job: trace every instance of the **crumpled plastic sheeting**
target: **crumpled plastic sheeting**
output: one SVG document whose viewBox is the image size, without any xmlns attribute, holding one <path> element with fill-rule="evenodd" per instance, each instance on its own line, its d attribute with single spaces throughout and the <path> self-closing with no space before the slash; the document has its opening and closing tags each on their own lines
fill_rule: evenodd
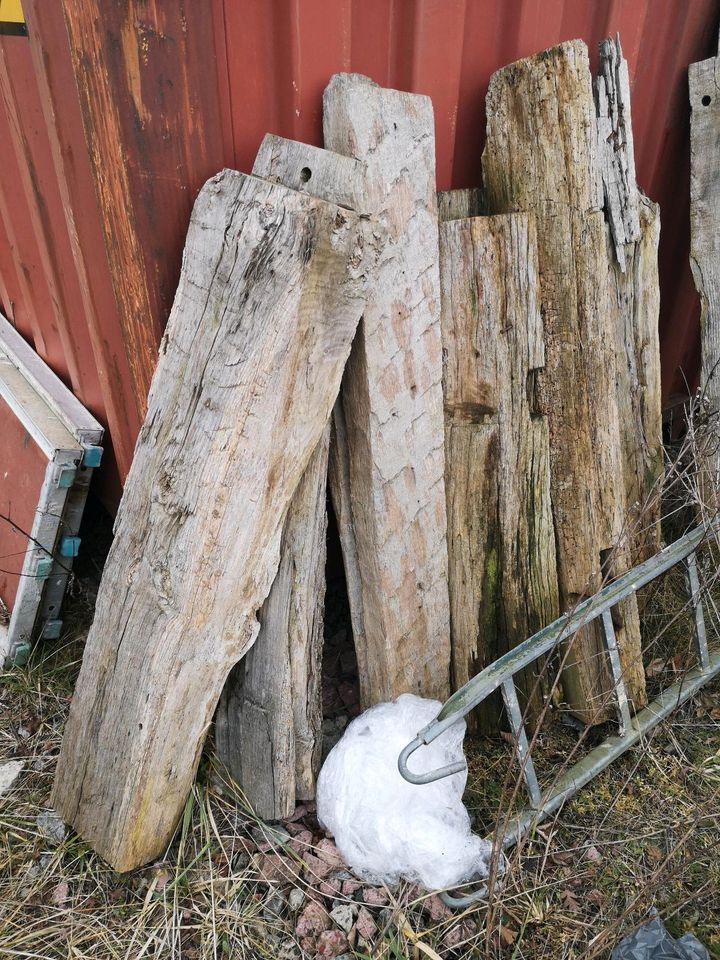
<svg viewBox="0 0 720 960">
<path fill-rule="evenodd" d="M 709 953 L 693 934 L 686 934 L 677 941 L 670 935 L 660 919 L 654 918 L 625 939 L 612 951 L 611 960 L 710 960 Z"/>
<path fill-rule="evenodd" d="M 370 882 L 393 884 L 404 878 L 431 890 L 446 888 L 462 882 L 487 878 L 492 845 L 471 832 L 470 818 L 462 800 L 467 770 L 427 785 L 411 785 L 400 775 L 397 764 L 400 752 L 438 713 L 442 704 L 406 693 L 395 701 L 374 706 L 354 720 L 329 755 L 320 773 L 317 788 L 317 814 L 322 825 L 333 834 L 338 848 L 357 875 Z M 459 721 L 428 746 L 421 747 L 409 760 L 414 772 L 425 772 L 464 758 L 462 747 L 466 724 Z"/>
</svg>

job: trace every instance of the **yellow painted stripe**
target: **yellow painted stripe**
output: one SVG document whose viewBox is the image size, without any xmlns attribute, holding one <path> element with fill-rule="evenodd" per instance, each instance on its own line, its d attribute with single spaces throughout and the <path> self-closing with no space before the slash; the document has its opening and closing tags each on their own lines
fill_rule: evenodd
<svg viewBox="0 0 720 960">
<path fill-rule="evenodd" d="M 0 23 L 16 23 L 21 24 L 25 23 L 24 13 L 23 15 L 21 0 L 0 0 Z"/>
</svg>

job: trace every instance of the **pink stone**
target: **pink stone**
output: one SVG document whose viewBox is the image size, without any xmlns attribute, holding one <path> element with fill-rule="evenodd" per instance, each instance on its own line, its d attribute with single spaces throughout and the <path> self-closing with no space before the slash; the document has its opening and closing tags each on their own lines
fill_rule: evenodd
<svg viewBox="0 0 720 960">
<path fill-rule="evenodd" d="M 332 865 L 320 859 L 312 854 L 306 852 L 302 854 L 302 858 L 305 864 L 304 877 L 310 882 L 324 879 L 331 873 L 333 869 Z"/>
<path fill-rule="evenodd" d="M 305 937 L 316 936 L 331 927 L 331 921 L 327 912 L 319 903 L 311 900 L 305 907 L 299 917 L 296 926 L 296 934 L 300 937 Z"/>
<path fill-rule="evenodd" d="M 306 815 L 308 811 L 307 806 L 303 804 L 296 807 L 295 811 L 293 813 L 286 822 L 287 829 L 291 832 L 287 826 L 287 824 L 296 822 L 301 819 Z"/>
<path fill-rule="evenodd" d="M 364 907 L 360 907 L 355 926 L 358 934 L 361 938 L 367 941 L 371 941 L 377 934 L 377 927 L 371 913 Z"/>
<path fill-rule="evenodd" d="M 335 867 L 340 867 L 346 865 L 345 861 L 333 841 L 329 839 L 321 839 L 316 848 L 318 857 Z"/>
<path fill-rule="evenodd" d="M 346 935 L 341 930 L 328 930 L 321 933 L 317 940 L 317 951 L 316 956 L 325 960 L 330 960 L 347 952 L 349 945 Z"/>
<path fill-rule="evenodd" d="M 255 866 L 262 880 L 268 883 L 281 883 L 290 881 L 296 879 L 297 872 L 289 861 L 283 857 L 277 854 L 258 854 L 254 859 Z"/>
<path fill-rule="evenodd" d="M 388 904 L 389 898 L 387 891 L 381 888 L 367 887 L 363 889 L 363 900 L 367 903 L 373 906 L 383 906 Z"/>
<path fill-rule="evenodd" d="M 453 915 L 452 911 L 445 905 L 437 894 L 433 895 L 424 899 L 422 903 L 422 908 L 423 912 L 429 915 L 432 921 L 437 922 L 447 919 Z"/>
<path fill-rule="evenodd" d="M 328 897 L 335 898 L 342 893 L 342 883 L 339 879 L 332 878 L 321 882 L 318 889 L 321 894 Z"/>
<path fill-rule="evenodd" d="M 349 897 L 353 895 L 357 890 L 361 888 L 362 884 L 360 882 L 353 880 L 345 880 L 342 884 L 342 894 Z"/>
</svg>

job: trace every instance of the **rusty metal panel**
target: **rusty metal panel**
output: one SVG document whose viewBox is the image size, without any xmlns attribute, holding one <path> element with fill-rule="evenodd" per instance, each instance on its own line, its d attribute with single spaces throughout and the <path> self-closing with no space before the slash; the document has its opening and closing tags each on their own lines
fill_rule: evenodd
<svg viewBox="0 0 720 960">
<path fill-rule="evenodd" d="M 105 501 L 116 504 L 142 418 L 159 340 L 173 298 L 191 206 L 202 181 L 225 165 L 248 171 L 265 132 L 322 144 L 322 92 L 332 72 L 355 69 L 386 85 L 431 95 L 436 113 L 438 189 L 479 185 L 485 122 L 484 98 L 491 73 L 505 64 L 566 39 L 580 37 L 588 43 L 594 68 L 598 41 L 619 31 L 631 77 L 636 156 L 640 184 L 661 206 L 661 342 L 664 397 L 695 385 L 699 367 L 699 310 L 689 268 L 689 115 L 686 66 L 714 52 L 720 0 L 373 0 L 209 0 L 204 4 L 151 0 L 21 0 L 29 36 L 0 36 L 0 303 L 27 340 L 109 428 L 113 451 L 103 469 Z"/>
<path fill-rule="evenodd" d="M 638 181 L 649 196 L 660 203 L 662 226 L 660 243 L 662 372 L 665 398 L 695 385 L 698 373 L 699 307 L 689 268 L 689 107 L 687 91 L 687 64 L 714 53 L 720 7 L 718 0 L 496 0 L 352 0 L 289 2 L 212 0 L 219 36 L 227 51 L 222 98 L 232 136 L 235 166 L 248 171 L 265 131 L 321 145 L 321 93 L 331 73 L 341 70 L 361 71 L 381 84 L 430 95 L 435 106 L 438 189 L 479 185 L 485 122 L 485 95 L 491 74 L 501 66 L 567 39 L 582 38 L 589 46 L 593 70 L 597 65 L 597 46 L 602 39 L 619 33 L 630 72 Z"/>
</svg>

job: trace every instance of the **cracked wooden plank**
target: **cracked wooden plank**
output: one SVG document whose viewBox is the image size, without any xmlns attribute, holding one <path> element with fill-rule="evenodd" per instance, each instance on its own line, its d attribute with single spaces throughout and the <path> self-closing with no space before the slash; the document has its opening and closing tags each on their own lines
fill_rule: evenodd
<svg viewBox="0 0 720 960">
<path fill-rule="evenodd" d="M 450 651 L 443 434 L 442 368 L 433 114 L 429 98 L 381 88 L 364 76 L 340 73 L 332 78 L 324 94 L 324 136 L 327 149 L 366 163 L 370 188 L 376 200 L 379 220 L 387 228 L 388 240 L 379 264 L 377 282 L 370 295 L 343 380 L 342 397 L 348 471 L 334 470 L 334 477 L 347 480 L 348 489 L 341 491 L 341 542 L 354 541 L 350 553 L 358 563 L 346 563 L 350 600 L 362 596 L 362 610 L 353 609 L 353 623 L 362 617 L 361 635 L 365 646 L 365 673 L 360 655 L 362 705 L 388 700 L 408 691 L 442 699 L 448 694 Z"/>
<path fill-rule="evenodd" d="M 550 434 L 551 496 L 557 548 L 561 609 L 567 609 L 599 588 L 604 576 L 615 576 L 629 567 L 631 560 L 625 533 L 627 505 L 623 480 L 616 388 L 617 346 L 607 330 L 612 329 L 610 302 L 606 280 L 608 269 L 596 119 L 587 49 L 581 41 L 571 41 L 506 67 L 492 75 L 487 97 L 487 143 L 482 157 L 487 204 L 492 213 L 536 212 L 542 315 L 545 333 L 546 363 L 536 380 L 539 409 L 547 415 Z M 612 715 L 612 689 L 599 628 L 590 624 L 570 645 L 563 678 L 564 695 L 573 712 L 590 723 Z M 637 603 L 631 598 L 618 613 L 616 628 L 627 689 L 637 709 L 645 700 Z"/>
<path fill-rule="evenodd" d="M 709 415 L 703 441 L 706 454 L 703 458 L 700 493 L 710 511 L 717 509 L 720 497 L 720 429 L 717 425 L 720 408 L 720 176 L 718 172 L 720 161 L 720 55 L 689 65 L 689 90 L 691 110 L 690 148 L 691 152 L 690 203 L 691 238 L 690 261 L 694 279 L 701 300 L 701 389 Z"/>
<path fill-rule="evenodd" d="M 330 431 L 328 424 L 291 502 L 283 529 L 279 567 L 269 594 L 258 616 L 260 628 L 255 644 L 230 672 L 216 715 L 216 748 L 230 775 L 239 784 L 257 815 L 271 821 L 291 816 L 297 801 L 314 800 L 316 777 L 320 768 L 322 711 L 321 686 L 327 516 L 325 499 Z"/>
<path fill-rule="evenodd" d="M 660 377 L 658 248 L 660 224 L 659 207 L 644 196 L 637 186 L 635 166 L 628 67 L 618 40 L 606 39 L 600 45 L 599 73 L 595 81 L 595 96 L 598 121 L 598 153 L 603 184 L 609 270 L 610 305 L 614 320 L 617 351 L 617 398 L 621 439 L 621 461 L 629 513 L 627 523 L 633 565 L 641 562 L 660 550 L 660 510 L 664 458 L 662 438 L 662 406 Z"/>
<path fill-rule="evenodd" d="M 321 756 L 322 705 L 320 683 L 322 657 L 327 516 L 326 499 L 330 430 L 329 425 L 289 507 L 283 535 L 279 570 L 268 597 L 259 615 L 260 631 L 255 645 L 230 674 L 216 714 L 216 745 L 219 756 L 259 816 L 272 821 L 292 814 L 297 801 L 313 800 Z M 369 213 L 365 164 L 316 147 L 268 134 L 260 145 L 252 174 L 349 209 Z"/>
<path fill-rule="evenodd" d="M 559 615 L 554 534 L 550 498 L 548 418 L 536 409 L 534 380 L 545 363 L 534 215 L 515 215 L 458 219 L 440 223 L 440 250 L 446 434 L 446 477 L 453 681 L 456 688 Z M 542 706 L 543 685 L 537 664 L 516 679 L 535 715 Z M 479 721 L 484 730 L 496 728 L 500 710 L 499 697 L 484 703 Z M 451 216 L 461 208 L 444 208 Z"/>
<path fill-rule="evenodd" d="M 229 671 L 252 645 L 259 629 L 256 613 L 267 597 L 278 568 L 283 522 L 293 495 L 328 422 L 356 327 L 363 309 L 376 229 L 355 213 L 253 177 L 226 170 L 206 183 L 196 202 L 188 234 L 181 277 L 149 397 L 149 406 L 124 494 L 60 754 L 52 801 L 56 809 L 116 870 L 131 870 L 165 851 L 187 798 L 207 730 Z"/>
<path fill-rule="evenodd" d="M 612 237 L 615 255 L 621 271 L 625 272 L 625 245 L 640 240 L 639 197 L 635 174 L 634 145 L 631 120 L 629 74 L 618 36 L 617 41 L 609 38 L 601 42 L 599 53 L 600 60 L 599 73 L 595 80 L 595 94 L 598 123 L 598 154 L 604 194 L 604 206 Z"/>
</svg>

